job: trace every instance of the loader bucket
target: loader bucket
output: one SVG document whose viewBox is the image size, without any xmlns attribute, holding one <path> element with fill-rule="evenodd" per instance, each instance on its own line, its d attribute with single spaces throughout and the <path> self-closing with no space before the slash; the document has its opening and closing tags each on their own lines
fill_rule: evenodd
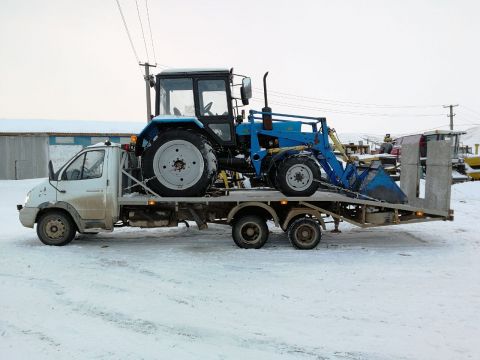
<svg viewBox="0 0 480 360">
<path fill-rule="evenodd" d="M 374 162 L 370 167 L 360 171 L 360 173 L 357 179 L 356 187 L 356 191 L 366 196 L 391 203 L 404 204 L 408 202 L 407 196 L 404 193 L 391 177 L 385 172 L 381 164 Z"/>
</svg>

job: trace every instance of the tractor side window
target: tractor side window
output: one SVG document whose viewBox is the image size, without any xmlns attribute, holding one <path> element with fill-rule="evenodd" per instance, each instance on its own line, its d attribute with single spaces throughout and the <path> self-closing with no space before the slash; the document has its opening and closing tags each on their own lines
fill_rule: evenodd
<svg viewBox="0 0 480 360">
<path fill-rule="evenodd" d="M 73 161 L 65 170 L 62 175 L 62 180 L 81 180 L 98 178 L 102 177 L 103 172 L 104 156 L 105 151 L 101 150 L 94 150 L 82 154 Z"/>
<path fill-rule="evenodd" d="M 198 85 L 200 108 L 200 112 L 202 116 L 223 116 L 228 115 L 228 106 L 226 88 L 226 84 L 224 80 L 199 80 Z"/>
<path fill-rule="evenodd" d="M 195 114 L 194 104 L 193 85 L 192 79 L 160 79 L 160 115 L 194 116 Z"/>
</svg>

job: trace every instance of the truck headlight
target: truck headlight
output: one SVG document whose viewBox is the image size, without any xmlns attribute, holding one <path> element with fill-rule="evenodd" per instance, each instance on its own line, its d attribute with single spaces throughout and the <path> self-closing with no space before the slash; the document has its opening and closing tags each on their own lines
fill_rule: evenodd
<svg viewBox="0 0 480 360">
<path fill-rule="evenodd" d="M 25 207 L 29 200 L 30 199 L 31 191 L 29 191 L 26 196 L 24 203 L 24 207 Z"/>
</svg>

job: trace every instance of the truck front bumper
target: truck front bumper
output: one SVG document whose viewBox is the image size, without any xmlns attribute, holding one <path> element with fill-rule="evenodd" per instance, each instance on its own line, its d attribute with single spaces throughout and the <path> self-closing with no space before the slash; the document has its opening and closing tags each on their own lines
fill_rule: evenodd
<svg viewBox="0 0 480 360">
<path fill-rule="evenodd" d="M 38 208 L 28 207 L 24 207 L 20 209 L 19 214 L 19 219 L 22 225 L 26 227 L 33 228 L 34 226 L 36 217 L 39 211 L 39 209 Z"/>
</svg>

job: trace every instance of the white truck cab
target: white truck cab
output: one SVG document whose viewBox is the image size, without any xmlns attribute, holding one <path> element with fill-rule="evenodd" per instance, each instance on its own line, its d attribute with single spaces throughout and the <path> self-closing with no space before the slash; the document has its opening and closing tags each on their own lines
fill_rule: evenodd
<svg viewBox="0 0 480 360">
<path fill-rule="evenodd" d="M 70 228 L 77 228 L 80 233 L 97 232 L 103 230 L 113 230 L 113 225 L 119 218 L 118 195 L 118 182 L 120 158 L 125 151 L 121 149 L 119 145 L 106 143 L 94 145 L 83 149 L 49 178 L 31 190 L 28 194 L 24 205 L 20 207 L 19 217 L 21 222 L 24 226 L 33 228 L 35 221 L 39 223 L 37 229 L 40 239 L 50 238 L 51 244 L 58 245 L 71 241 L 76 232 L 71 233 Z"/>
</svg>

